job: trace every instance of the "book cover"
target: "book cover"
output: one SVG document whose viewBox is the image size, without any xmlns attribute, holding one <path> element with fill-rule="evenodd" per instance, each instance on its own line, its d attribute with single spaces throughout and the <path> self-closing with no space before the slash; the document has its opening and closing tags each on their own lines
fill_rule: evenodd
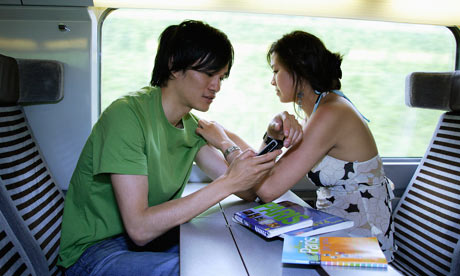
<svg viewBox="0 0 460 276">
<path fill-rule="evenodd" d="M 300 264 L 307 264 L 309 265 L 320 264 L 320 255 L 319 248 L 320 244 L 319 241 L 319 237 L 302 237 L 286 236 L 283 243 L 282 260 L 283 263 Z"/>
<path fill-rule="evenodd" d="M 331 214 L 315 209 L 307 207 L 302 207 L 306 209 L 304 213 L 310 216 L 313 221 L 313 225 L 309 227 L 303 228 L 285 233 L 279 236 L 285 238 L 287 235 L 292 236 L 302 236 L 302 237 L 319 235 L 320 234 L 335 231 L 346 229 L 354 226 L 354 221 Z"/>
<path fill-rule="evenodd" d="M 277 202 L 279 203 L 272 202 L 260 205 L 237 212 L 233 216 L 233 220 L 247 227 L 268 238 L 274 237 L 286 232 L 305 227 L 311 226 L 313 222 L 310 216 L 304 213 L 304 207 L 289 201 Z"/>
<path fill-rule="evenodd" d="M 387 262 L 384 254 L 380 247 L 376 237 L 320 237 L 320 244 L 321 264 L 328 265 L 350 266 L 367 267 L 376 267 L 387 268 Z"/>
<path fill-rule="evenodd" d="M 286 236 L 283 244 L 282 263 L 307 264 L 316 264 L 342 266 L 387 268 L 387 262 L 383 252 L 380 247 L 377 238 L 373 237 L 308 237 Z"/>
</svg>

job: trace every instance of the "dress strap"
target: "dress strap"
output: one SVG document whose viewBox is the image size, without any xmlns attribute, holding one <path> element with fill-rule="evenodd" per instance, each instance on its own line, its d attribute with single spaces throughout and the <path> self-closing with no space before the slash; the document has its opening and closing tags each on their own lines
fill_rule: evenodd
<svg viewBox="0 0 460 276">
<path fill-rule="evenodd" d="M 343 92 L 339 90 L 331 90 L 331 92 L 340 96 L 344 98 L 350 102 L 356 109 L 361 116 L 368 122 L 370 122 L 370 120 L 368 119 L 361 113 L 359 111 L 354 105 L 349 98 L 345 96 Z M 312 113 L 313 114 L 316 110 L 317 109 L 320 102 L 327 94 L 327 92 L 320 92 L 316 90 L 313 92 L 318 95 L 319 95 L 315 103 Z"/>
</svg>

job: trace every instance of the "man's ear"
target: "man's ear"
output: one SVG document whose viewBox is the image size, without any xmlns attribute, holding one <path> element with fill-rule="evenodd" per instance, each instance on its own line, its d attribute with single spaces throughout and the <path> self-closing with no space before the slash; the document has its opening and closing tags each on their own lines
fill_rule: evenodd
<svg viewBox="0 0 460 276">
<path fill-rule="evenodd" d="M 174 58 L 170 57 L 168 63 L 168 69 L 171 73 L 171 77 L 175 79 L 176 77 L 177 79 L 177 71 L 171 71 L 171 69 L 173 65 L 173 59 Z"/>
<path fill-rule="evenodd" d="M 181 70 L 177 71 L 171 71 L 171 76 L 173 79 L 177 79 L 182 77 L 184 75 L 185 71 Z"/>
</svg>

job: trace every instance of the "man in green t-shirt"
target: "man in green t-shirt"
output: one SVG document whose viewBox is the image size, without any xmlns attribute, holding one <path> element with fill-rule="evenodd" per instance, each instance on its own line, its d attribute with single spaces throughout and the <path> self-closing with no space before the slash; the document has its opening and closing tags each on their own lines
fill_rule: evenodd
<svg viewBox="0 0 460 276">
<path fill-rule="evenodd" d="M 189 112 L 193 109 L 206 112 L 220 88 L 221 81 L 229 75 L 233 60 L 233 47 L 224 33 L 204 23 L 197 21 L 185 21 L 180 24 L 169 26 L 161 34 L 150 86 L 116 100 L 102 114 L 92 131 L 83 149 L 70 183 L 65 202 L 60 249 L 58 264 L 66 269 L 66 275 L 177 275 L 179 270 L 178 259 L 178 245 L 171 239 L 177 226 L 188 221 L 231 194 L 235 194 L 245 199 L 254 200 L 255 195 L 250 189 L 268 174 L 281 150 L 259 156 L 242 144 L 229 143 L 221 145 L 220 149 L 224 154 L 211 146 L 197 133 L 198 119 Z M 194 160 L 209 175 L 215 180 L 202 189 L 185 197 L 180 197 L 188 180 Z M 301 129 L 289 118 L 281 115 L 275 118 L 279 125 L 283 125 L 287 138 L 292 140 Z"/>
</svg>

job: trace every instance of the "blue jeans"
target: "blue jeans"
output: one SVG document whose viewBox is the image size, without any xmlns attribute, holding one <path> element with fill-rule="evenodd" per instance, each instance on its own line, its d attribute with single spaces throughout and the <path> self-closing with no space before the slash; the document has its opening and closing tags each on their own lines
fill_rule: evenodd
<svg viewBox="0 0 460 276">
<path fill-rule="evenodd" d="M 153 275 L 157 276 L 164 275 L 179 275 L 179 254 L 178 233 L 175 233 L 173 238 L 169 232 L 144 247 L 139 247 L 132 243 L 127 235 L 120 235 L 113 238 L 107 239 L 93 245 L 84 251 L 76 263 L 66 269 L 66 276 L 110 276 L 120 276 L 124 275 L 129 276 L 136 275 L 134 276 Z"/>
</svg>

